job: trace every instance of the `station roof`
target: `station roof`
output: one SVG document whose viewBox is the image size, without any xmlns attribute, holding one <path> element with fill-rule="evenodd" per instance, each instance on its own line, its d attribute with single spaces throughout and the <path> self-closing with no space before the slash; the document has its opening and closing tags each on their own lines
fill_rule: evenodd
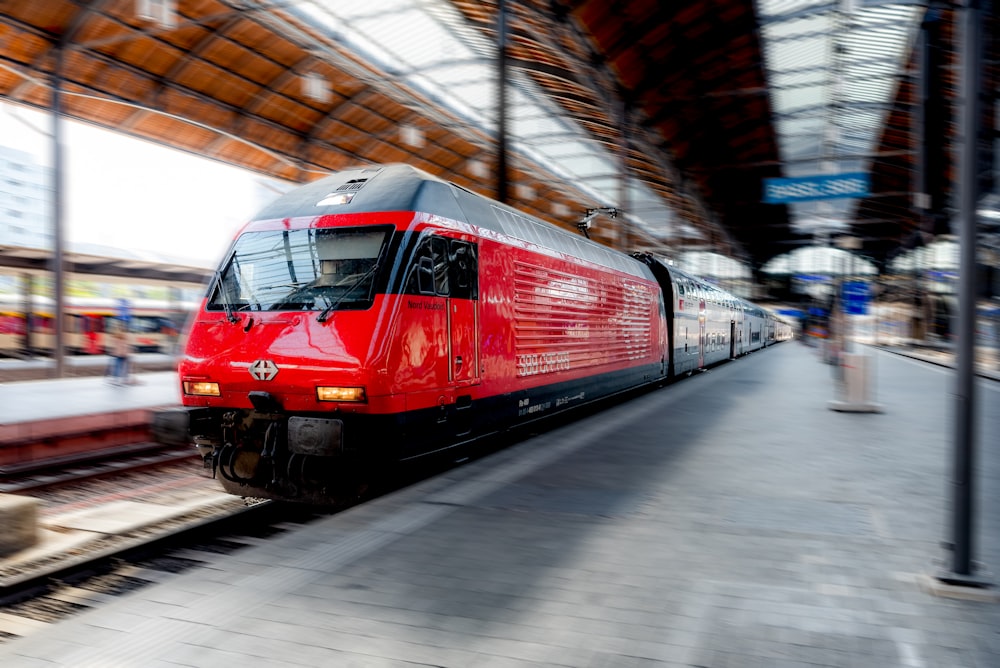
<svg viewBox="0 0 1000 668">
<path fill-rule="evenodd" d="M 662 2 L 658 0 L 508 0 L 511 155 L 509 204 L 571 228 L 589 207 L 621 206 L 626 216 L 601 222 L 592 232 L 599 241 L 628 248 L 717 250 L 759 266 L 779 254 L 813 242 L 817 229 L 859 236 L 864 254 L 883 260 L 920 230 L 910 201 L 913 155 L 911 132 L 913 37 L 925 8 L 913 1 L 733 0 Z M 61 48 L 62 110 L 67 116 L 291 181 L 303 182 L 357 163 L 406 162 L 487 195 L 495 196 L 497 0 L 367 0 L 358 4 L 323 0 L 180 0 L 173 11 L 169 0 L 49 0 L 36 3 L 4 3 L 0 12 L 0 97 L 12 102 L 50 109 L 53 74 Z M 872 173 L 873 195 L 844 207 L 762 204 L 763 180 L 826 171 L 829 164 Z M 624 161 L 630 177 L 626 187 L 618 176 Z"/>
<path fill-rule="evenodd" d="M 213 274 L 212 270 L 169 261 L 161 257 L 144 257 L 140 255 L 127 253 L 118 249 L 95 248 L 77 249 L 72 248 L 64 253 L 64 266 L 67 272 L 80 275 L 165 282 L 175 285 L 183 284 L 188 286 L 205 284 Z M 31 273 L 47 273 L 51 267 L 51 252 L 47 249 L 18 246 L 0 245 L 0 268 Z"/>
</svg>

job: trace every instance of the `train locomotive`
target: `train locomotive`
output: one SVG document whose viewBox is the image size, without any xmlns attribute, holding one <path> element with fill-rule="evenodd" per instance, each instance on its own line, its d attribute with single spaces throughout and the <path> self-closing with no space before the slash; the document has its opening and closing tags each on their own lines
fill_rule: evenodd
<svg viewBox="0 0 1000 668">
<path fill-rule="evenodd" d="M 630 257 L 406 165 L 384 165 L 345 170 L 291 191 L 267 207 L 239 232 L 188 326 L 186 349 L 177 369 L 184 407 L 156 414 L 153 427 L 160 440 L 193 442 L 226 491 L 237 495 L 323 504 L 340 502 L 346 490 L 373 468 L 447 449 L 554 413 L 734 358 L 787 337 L 790 329 L 765 311 L 643 253 Z"/>
</svg>

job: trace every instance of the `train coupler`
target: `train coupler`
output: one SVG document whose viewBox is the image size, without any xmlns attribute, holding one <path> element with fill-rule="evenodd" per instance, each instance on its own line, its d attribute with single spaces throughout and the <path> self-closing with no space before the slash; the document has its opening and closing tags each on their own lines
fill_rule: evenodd
<svg viewBox="0 0 1000 668">
<path fill-rule="evenodd" d="M 287 446 L 290 453 L 301 455 L 309 455 L 325 457 L 337 456 L 343 454 L 343 420 L 333 419 L 293 416 L 288 419 L 287 428 Z"/>
</svg>

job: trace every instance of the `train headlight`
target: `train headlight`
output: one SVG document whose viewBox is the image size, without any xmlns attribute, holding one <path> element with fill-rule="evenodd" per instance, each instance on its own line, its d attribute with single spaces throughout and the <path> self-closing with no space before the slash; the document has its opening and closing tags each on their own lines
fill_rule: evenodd
<svg viewBox="0 0 1000 668">
<path fill-rule="evenodd" d="M 338 193 L 334 192 L 327 195 L 315 205 L 317 206 L 333 206 L 347 204 L 353 199 L 355 193 Z"/>
<path fill-rule="evenodd" d="M 345 387 L 323 386 L 316 386 L 317 399 L 320 401 L 333 402 L 365 402 L 366 398 L 365 387 Z"/>
<path fill-rule="evenodd" d="M 189 395 L 206 396 L 221 396 L 219 384 L 214 382 L 196 381 L 185 381 L 183 384 L 184 393 Z"/>
</svg>

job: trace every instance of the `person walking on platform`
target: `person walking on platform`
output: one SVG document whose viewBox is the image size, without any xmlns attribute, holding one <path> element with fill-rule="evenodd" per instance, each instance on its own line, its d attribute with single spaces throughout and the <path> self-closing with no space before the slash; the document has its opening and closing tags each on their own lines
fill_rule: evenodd
<svg viewBox="0 0 1000 668">
<path fill-rule="evenodd" d="M 124 323 L 115 323 L 110 333 L 110 351 L 111 361 L 110 376 L 112 384 L 127 384 L 129 369 L 129 343 L 126 330 Z"/>
</svg>

